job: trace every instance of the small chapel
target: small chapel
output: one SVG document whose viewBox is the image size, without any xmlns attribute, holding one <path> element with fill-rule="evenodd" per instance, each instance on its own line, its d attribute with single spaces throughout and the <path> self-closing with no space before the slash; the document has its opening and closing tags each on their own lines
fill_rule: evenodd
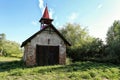
<svg viewBox="0 0 120 80">
<path fill-rule="evenodd" d="M 27 66 L 32 66 L 36 65 L 40 66 L 49 65 L 54 65 L 59 64 L 64 65 L 66 62 L 66 48 L 67 46 L 71 46 L 71 45 L 62 35 L 55 27 L 52 23 L 53 19 L 52 20 L 49 16 L 49 14 L 48 10 L 47 5 L 44 11 L 43 15 L 39 21 L 40 23 L 40 30 L 27 39 L 22 43 L 21 47 L 24 47 L 24 51 L 23 60 Z"/>
</svg>

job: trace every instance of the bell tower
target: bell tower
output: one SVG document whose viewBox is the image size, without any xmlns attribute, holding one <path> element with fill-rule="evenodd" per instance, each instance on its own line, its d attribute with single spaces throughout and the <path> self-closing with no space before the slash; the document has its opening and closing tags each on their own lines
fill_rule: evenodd
<svg viewBox="0 0 120 80">
<path fill-rule="evenodd" d="M 53 19 L 50 19 L 48 10 L 47 5 L 44 11 L 43 15 L 39 21 L 41 24 L 41 28 L 39 29 L 43 29 L 44 28 L 48 25 L 52 23 Z"/>
</svg>

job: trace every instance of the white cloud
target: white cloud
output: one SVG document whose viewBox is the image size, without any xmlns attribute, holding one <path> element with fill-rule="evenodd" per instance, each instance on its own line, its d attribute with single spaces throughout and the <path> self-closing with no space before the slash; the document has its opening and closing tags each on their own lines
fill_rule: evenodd
<svg viewBox="0 0 120 80">
<path fill-rule="evenodd" d="M 51 7 L 49 13 L 50 18 L 53 18 L 54 11 Z"/>
<path fill-rule="evenodd" d="M 97 8 L 99 9 L 103 7 L 103 5 L 102 4 L 98 4 Z"/>
<path fill-rule="evenodd" d="M 70 22 L 74 22 L 74 20 L 78 18 L 79 14 L 74 12 L 72 14 L 71 13 L 69 17 L 68 15 L 68 21 Z"/>
<path fill-rule="evenodd" d="M 39 6 L 42 10 L 44 7 L 44 1 L 43 0 L 39 0 Z"/>
<path fill-rule="evenodd" d="M 44 10 L 45 9 L 44 2 L 43 0 L 39 0 L 39 8 L 41 9 L 42 15 Z"/>
<path fill-rule="evenodd" d="M 32 25 L 34 26 L 38 26 L 39 25 L 38 21 L 32 21 Z"/>
<path fill-rule="evenodd" d="M 62 30 L 60 29 L 64 28 L 63 25 L 59 25 L 58 27 L 57 25 L 58 30 Z"/>
</svg>

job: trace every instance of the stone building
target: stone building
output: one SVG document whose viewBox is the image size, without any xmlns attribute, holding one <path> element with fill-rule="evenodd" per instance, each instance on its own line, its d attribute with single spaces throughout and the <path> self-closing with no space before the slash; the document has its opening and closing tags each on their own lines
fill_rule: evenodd
<svg viewBox="0 0 120 80">
<path fill-rule="evenodd" d="M 39 22 L 41 23 L 41 29 L 37 32 L 27 39 L 22 43 L 21 47 L 24 47 L 24 52 L 23 59 L 27 66 L 40 65 L 40 66 L 47 65 L 61 64 L 65 64 L 66 60 L 66 46 L 70 46 L 70 44 L 61 34 L 54 26 L 52 23 L 52 21 L 54 20 L 49 18 L 49 14 L 47 6 L 46 7 L 44 13 L 42 17 Z"/>
</svg>

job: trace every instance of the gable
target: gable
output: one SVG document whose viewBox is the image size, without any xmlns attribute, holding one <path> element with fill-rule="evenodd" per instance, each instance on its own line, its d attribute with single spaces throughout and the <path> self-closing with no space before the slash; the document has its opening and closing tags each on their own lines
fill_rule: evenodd
<svg viewBox="0 0 120 80">
<path fill-rule="evenodd" d="M 30 42 L 32 46 L 34 46 L 35 48 L 36 44 L 41 45 L 49 45 L 47 44 L 52 45 L 61 45 L 59 44 L 64 43 L 63 39 L 52 29 L 49 27 L 45 29 L 45 30 L 38 34 L 32 39 L 31 38 L 31 42 Z"/>
<path fill-rule="evenodd" d="M 60 34 L 60 32 L 51 24 L 41 30 L 37 32 L 23 42 L 21 46 L 22 47 L 28 43 L 28 42 L 32 42 L 30 41 L 39 34 L 43 33 L 41 32 L 45 32 L 45 31 L 50 33 L 55 32 L 65 43 L 66 44 L 70 46 L 72 45 Z"/>
</svg>

